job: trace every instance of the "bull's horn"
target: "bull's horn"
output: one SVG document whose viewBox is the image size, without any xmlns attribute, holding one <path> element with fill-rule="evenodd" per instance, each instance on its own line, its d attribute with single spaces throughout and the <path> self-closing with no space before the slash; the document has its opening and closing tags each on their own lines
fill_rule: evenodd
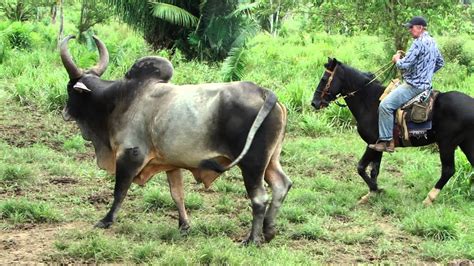
<svg viewBox="0 0 474 266">
<path fill-rule="evenodd" d="M 79 78 L 83 75 L 83 71 L 75 65 L 69 52 L 67 47 L 68 43 L 69 40 L 75 38 L 75 36 L 74 35 L 70 35 L 63 39 L 63 40 L 60 45 L 60 56 L 63 64 L 69 75 L 70 79 L 75 79 Z"/>
<path fill-rule="evenodd" d="M 96 36 L 92 36 L 98 48 L 100 57 L 99 63 L 91 69 L 91 70 L 99 76 L 101 76 L 105 71 L 108 65 L 109 60 L 109 56 L 108 51 L 106 47 L 103 42 L 99 40 Z"/>
</svg>

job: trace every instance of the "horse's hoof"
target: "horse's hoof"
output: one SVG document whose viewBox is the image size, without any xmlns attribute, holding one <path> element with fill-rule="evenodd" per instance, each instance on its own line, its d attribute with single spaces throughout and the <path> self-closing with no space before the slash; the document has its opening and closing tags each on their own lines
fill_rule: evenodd
<svg viewBox="0 0 474 266">
<path fill-rule="evenodd" d="M 369 200 L 375 193 L 376 192 L 372 192 L 372 191 L 363 196 L 361 198 L 358 202 L 357 204 L 360 205 L 367 204 Z"/>
<path fill-rule="evenodd" d="M 359 200 L 357 204 L 360 205 L 367 204 L 371 198 L 375 196 L 384 192 L 384 189 L 379 189 L 376 191 L 369 191 L 366 195 L 362 196 L 360 200 Z"/>
<path fill-rule="evenodd" d="M 114 222 L 106 221 L 100 220 L 102 221 L 97 222 L 94 226 L 94 228 L 98 228 L 105 229 L 109 228 L 112 224 Z"/>
<path fill-rule="evenodd" d="M 423 201 L 423 205 L 426 207 L 428 207 L 432 205 L 433 203 L 433 201 L 428 197 Z"/>
</svg>

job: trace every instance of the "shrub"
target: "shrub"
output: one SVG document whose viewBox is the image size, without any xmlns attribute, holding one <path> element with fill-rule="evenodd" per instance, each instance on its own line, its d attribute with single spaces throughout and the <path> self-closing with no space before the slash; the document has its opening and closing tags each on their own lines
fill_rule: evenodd
<svg viewBox="0 0 474 266">
<path fill-rule="evenodd" d="M 30 50 L 32 47 L 33 40 L 31 36 L 31 31 L 26 25 L 19 23 L 12 23 L 12 24 L 9 30 L 6 35 L 6 38 L 12 48 L 22 50 Z"/>
</svg>

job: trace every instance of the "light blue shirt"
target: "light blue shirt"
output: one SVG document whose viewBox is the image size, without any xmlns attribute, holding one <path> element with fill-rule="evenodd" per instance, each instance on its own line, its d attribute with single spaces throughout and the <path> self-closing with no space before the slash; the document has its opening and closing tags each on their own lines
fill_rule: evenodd
<svg viewBox="0 0 474 266">
<path fill-rule="evenodd" d="M 432 80 L 433 74 L 441 68 L 444 64 L 443 58 L 433 38 L 425 31 L 413 42 L 405 57 L 399 60 L 395 65 L 401 70 L 403 70 L 403 77 L 406 82 L 412 86 L 419 89 L 426 90 L 431 89 L 432 85 Z"/>
</svg>

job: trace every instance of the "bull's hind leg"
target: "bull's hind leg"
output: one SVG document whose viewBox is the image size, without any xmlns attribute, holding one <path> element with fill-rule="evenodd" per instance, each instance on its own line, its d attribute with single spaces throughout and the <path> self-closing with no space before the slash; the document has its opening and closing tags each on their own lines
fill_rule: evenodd
<svg viewBox="0 0 474 266">
<path fill-rule="evenodd" d="M 139 170 L 142 165 L 144 161 L 144 156 L 142 152 L 138 147 L 126 149 L 119 155 L 116 164 L 116 176 L 114 192 L 114 199 L 111 208 L 104 218 L 97 223 L 94 227 L 103 228 L 107 228 L 111 226 L 116 218 L 117 214 L 132 182 L 134 177 L 138 174 Z"/>
<path fill-rule="evenodd" d="M 441 173 L 441 177 L 435 185 L 433 189 L 429 192 L 427 196 L 423 202 L 423 204 L 427 206 L 432 204 L 435 200 L 442 189 L 449 180 L 455 173 L 455 168 L 454 153 L 456 145 L 449 143 L 439 143 L 439 149 L 442 166 Z"/>
<path fill-rule="evenodd" d="M 184 201 L 184 197 L 183 178 L 181 169 L 177 169 L 166 172 L 170 190 L 171 195 L 178 209 L 179 217 L 179 221 L 178 225 L 180 230 L 184 233 L 189 229 L 189 225 L 187 213 L 185 207 Z"/>
<path fill-rule="evenodd" d="M 261 160 L 255 158 L 254 163 L 250 162 L 252 160 L 249 160 L 245 163 L 240 164 L 245 186 L 252 205 L 252 210 L 253 218 L 251 231 L 248 237 L 244 242 L 244 244 L 254 243 L 259 245 L 260 241 L 260 236 L 262 232 L 263 221 L 268 200 L 268 196 L 264 187 L 263 182 L 263 177 L 266 164 L 261 164 Z"/>
<path fill-rule="evenodd" d="M 263 231 L 264 237 L 267 242 L 271 241 L 274 237 L 276 233 L 275 226 L 275 219 L 282 204 L 292 184 L 291 180 L 287 177 L 282 168 L 279 159 L 280 159 L 281 143 L 274 153 L 268 166 L 265 172 L 265 181 L 269 184 L 272 189 L 272 199 L 270 204 L 266 211 L 263 226 Z"/>
<path fill-rule="evenodd" d="M 363 179 L 369 187 L 369 192 L 365 195 L 359 200 L 358 204 L 363 204 L 367 203 L 370 198 L 380 192 L 379 187 L 378 189 L 377 179 L 379 172 L 382 157 L 382 153 L 374 150 L 367 147 L 365 152 L 358 164 L 358 173 Z M 367 168 L 371 163 L 372 168 L 369 176 L 367 173 Z"/>
</svg>

